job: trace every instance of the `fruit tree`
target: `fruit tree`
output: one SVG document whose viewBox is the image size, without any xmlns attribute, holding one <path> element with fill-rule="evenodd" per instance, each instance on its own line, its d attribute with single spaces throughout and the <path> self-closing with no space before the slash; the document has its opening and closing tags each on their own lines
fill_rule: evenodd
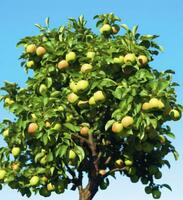
<svg viewBox="0 0 183 200">
<path fill-rule="evenodd" d="M 62 193 L 67 189 L 78 190 L 80 200 L 92 200 L 99 189 L 105 190 L 110 184 L 110 177 L 115 177 L 117 173 L 127 176 L 134 183 L 141 181 L 145 186 L 145 192 L 152 195 L 155 199 L 161 198 L 161 187 L 172 188 L 167 184 L 158 184 L 157 180 L 162 177 L 161 168 L 165 165 L 170 167 L 170 162 L 165 158 L 167 154 L 172 153 L 177 160 L 178 154 L 170 140 L 174 135 L 166 122 L 171 120 L 175 121 L 181 118 L 182 106 L 177 103 L 175 88 L 178 84 L 172 81 L 173 70 L 168 70 L 160 72 L 149 65 L 162 49 L 155 41 L 156 35 L 142 35 L 138 33 L 138 25 L 129 30 L 128 25 L 120 24 L 120 19 L 112 13 L 94 16 L 101 34 L 96 34 L 86 26 L 86 22 L 82 16 L 76 20 L 71 18 L 66 26 L 53 29 L 49 29 L 49 19 L 47 18 L 44 26 L 36 24 L 40 31 L 38 35 L 24 38 L 16 45 L 25 47 L 21 56 L 23 66 L 26 72 L 32 71 L 26 82 L 26 86 L 22 88 L 15 83 L 5 82 L 2 88 L 3 92 L 1 99 L 5 108 L 15 115 L 14 120 L 4 119 L 0 125 L 2 135 L 7 145 L 0 148 L 0 187 L 6 184 L 13 189 L 17 190 L 23 195 L 30 197 L 33 192 L 48 198 L 52 192 Z M 89 179 L 87 184 L 82 177 Z"/>
</svg>

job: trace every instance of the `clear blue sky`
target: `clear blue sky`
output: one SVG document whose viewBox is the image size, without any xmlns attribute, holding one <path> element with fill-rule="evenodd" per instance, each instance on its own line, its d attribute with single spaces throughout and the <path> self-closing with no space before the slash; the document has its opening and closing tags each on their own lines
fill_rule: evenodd
<svg viewBox="0 0 183 200">
<path fill-rule="evenodd" d="M 140 24 L 140 33 L 158 34 L 162 37 L 157 41 L 165 47 L 165 52 L 160 55 L 152 65 L 160 70 L 170 68 L 176 71 L 175 79 L 182 86 L 177 88 L 178 102 L 183 104 L 183 66 L 182 62 L 183 56 L 183 5 L 183 0 L 177 0 L 172 1 L 162 0 L 137 0 L 139 1 L 131 0 L 70 0 L 66 1 L 56 0 L 49 1 L 41 0 L 30 0 L 32 1 L 18 0 L 14 1 L 10 0 L 0 2 L 0 87 L 5 79 L 13 82 L 17 82 L 23 86 L 26 79 L 26 75 L 21 67 L 18 58 L 21 52 L 15 45 L 23 37 L 29 35 L 33 35 L 38 33 L 36 29 L 33 25 L 36 23 L 44 23 L 44 20 L 48 15 L 51 19 L 51 26 L 55 27 L 65 23 L 68 17 L 77 17 L 82 14 L 86 17 L 89 26 L 95 27 L 92 21 L 92 17 L 97 14 L 113 12 L 122 18 L 124 23 L 126 23 L 130 26 Z M 163 178 L 160 183 L 170 183 L 173 189 L 173 193 L 164 189 L 161 200 L 182 200 L 183 160 L 182 156 L 183 148 L 183 137 L 182 133 L 183 125 L 183 119 L 171 125 L 177 139 L 173 142 L 180 154 L 180 160 L 176 163 L 170 155 L 172 166 L 171 171 L 165 167 L 163 171 Z M 132 184 L 126 177 L 118 177 L 118 180 L 112 180 L 109 188 L 105 191 L 100 191 L 95 198 L 97 200 L 126 199 L 145 200 L 152 200 L 151 196 L 145 194 L 142 184 Z M 17 192 L 5 187 L 0 193 L 0 198 L 8 200 L 17 199 L 19 200 L 24 199 Z M 77 192 L 68 191 L 62 195 L 54 195 L 48 199 L 56 200 L 69 199 L 74 200 L 79 198 Z M 0 122 L 3 118 L 11 116 L 0 106 Z M 31 200 L 42 200 L 41 196 L 30 197 Z M 4 144 L 0 137 L 0 146 Z"/>
</svg>

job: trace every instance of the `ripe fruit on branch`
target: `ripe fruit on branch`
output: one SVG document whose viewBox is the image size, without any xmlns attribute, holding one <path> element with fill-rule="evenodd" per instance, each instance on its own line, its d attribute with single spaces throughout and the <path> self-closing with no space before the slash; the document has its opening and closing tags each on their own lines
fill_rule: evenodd
<svg viewBox="0 0 183 200">
<path fill-rule="evenodd" d="M 32 135 L 34 135 L 38 128 L 38 127 L 37 123 L 30 123 L 28 127 L 28 133 Z"/>
<path fill-rule="evenodd" d="M 136 57 L 134 53 L 130 53 L 126 54 L 124 58 L 124 62 L 127 64 L 128 63 L 135 64 L 136 60 Z"/>
<path fill-rule="evenodd" d="M 174 109 L 173 108 L 170 112 L 170 116 L 172 120 L 176 121 L 180 119 L 181 118 L 181 114 L 178 110 Z"/>
<path fill-rule="evenodd" d="M 45 84 L 41 84 L 39 88 L 39 92 L 41 95 L 45 95 L 47 91 L 47 86 Z"/>
<path fill-rule="evenodd" d="M 69 160 L 74 160 L 76 158 L 76 154 L 73 150 L 69 150 Z"/>
<path fill-rule="evenodd" d="M 75 52 L 71 52 L 67 53 L 65 58 L 67 62 L 72 62 L 76 60 L 76 56 Z"/>
<path fill-rule="evenodd" d="M 4 101 L 6 105 L 10 106 L 15 103 L 14 100 L 11 99 L 7 97 L 6 99 L 5 97 L 5 101 Z"/>
<path fill-rule="evenodd" d="M 95 55 L 95 52 L 94 52 L 90 51 L 92 52 L 87 52 L 86 57 L 90 59 L 93 59 Z"/>
<path fill-rule="evenodd" d="M 20 148 L 18 147 L 13 147 L 11 151 L 13 156 L 16 157 L 20 154 Z"/>
<path fill-rule="evenodd" d="M 51 127 L 51 125 L 49 121 L 46 121 L 45 124 L 46 129 L 47 128 Z"/>
<path fill-rule="evenodd" d="M 89 129 L 86 125 L 85 127 L 81 127 L 80 132 L 81 135 L 84 136 L 88 136 L 89 132 Z"/>
<path fill-rule="evenodd" d="M 106 170 L 102 169 L 100 169 L 99 172 L 100 175 L 103 176 L 106 174 Z"/>
<path fill-rule="evenodd" d="M 37 47 L 36 52 L 36 53 L 38 56 L 42 56 L 46 53 L 46 49 L 44 47 L 41 46 Z"/>
<path fill-rule="evenodd" d="M 117 34 L 119 32 L 120 28 L 117 24 L 116 24 L 112 26 L 112 32 L 113 34 Z"/>
<path fill-rule="evenodd" d="M 100 32 L 103 34 L 107 34 L 106 33 L 108 34 L 111 33 L 111 26 L 109 24 L 105 24 L 100 28 Z"/>
<path fill-rule="evenodd" d="M 153 108 L 157 108 L 159 104 L 159 100 L 156 98 L 151 98 L 149 102 L 152 109 Z"/>
<path fill-rule="evenodd" d="M 142 110 L 147 111 L 151 109 L 151 106 L 149 102 L 145 102 L 144 104 L 143 102 L 142 109 Z"/>
<path fill-rule="evenodd" d="M 119 159 L 115 161 L 115 166 L 119 168 L 122 168 L 124 165 L 124 163 L 122 159 Z"/>
<path fill-rule="evenodd" d="M 121 133 L 123 129 L 123 127 L 122 123 L 116 122 L 114 122 L 112 126 L 112 132 L 117 133 Z"/>
<path fill-rule="evenodd" d="M 83 64 L 81 68 L 81 72 L 83 73 L 87 73 L 91 71 L 93 67 L 92 66 L 91 64 Z"/>
<path fill-rule="evenodd" d="M 76 83 L 72 81 L 69 85 L 70 89 L 75 93 L 77 93 L 78 92 L 77 85 Z"/>
<path fill-rule="evenodd" d="M 2 134 L 4 138 L 5 137 L 8 137 L 9 135 L 9 129 L 5 129 L 7 130 L 4 130 Z"/>
<path fill-rule="evenodd" d="M 27 67 L 30 68 L 33 66 L 34 66 L 35 62 L 34 64 L 34 61 L 28 61 L 26 64 Z"/>
<path fill-rule="evenodd" d="M 89 105 L 95 105 L 96 103 L 96 102 L 93 96 L 91 97 L 90 98 L 88 102 L 89 102 Z"/>
<path fill-rule="evenodd" d="M 126 128 L 132 125 L 134 121 L 132 117 L 130 116 L 125 116 L 121 121 L 123 127 Z"/>
<path fill-rule="evenodd" d="M 69 67 L 69 63 L 65 60 L 61 60 L 58 64 L 58 68 L 60 69 L 64 69 Z"/>
<path fill-rule="evenodd" d="M 148 58 L 144 55 L 139 55 L 141 56 L 137 56 L 139 57 L 137 58 L 139 63 L 143 66 L 147 65 L 148 63 Z"/>
<path fill-rule="evenodd" d="M 83 91 L 84 91 L 88 88 L 89 84 L 90 83 L 86 80 L 80 80 L 80 82 L 79 80 L 77 84 L 76 87 L 77 85 L 77 90 L 78 92 Z"/>
<path fill-rule="evenodd" d="M 26 53 L 35 53 L 36 51 L 36 45 L 34 44 L 29 44 L 31 45 L 27 45 L 26 49 Z"/>
<path fill-rule="evenodd" d="M 76 101 L 80 98 L 74 93 L 70 93 L 67 97 L 68 102 L 72 103 L 76 103 Z"/>
<path fill-rule="evenodd" d="M 55 190 L 55 186 L 51 183 L 47 184 L 47 189 L 48 191 L 52 191 Z"/>
<path fill-rule="evenodd" d="M 30 180 L 29 182 L 30 186 L 34 186 L 38 185 L 39 181 L 40 180 L 38 176 L 33 176 Z"/>
<path fill-rule="evenodd" d="M 1 169 L 0 170 L 0 180 L 3 180 L 5 178 L 6 172 L 5 170 Z"/>
<path fill-rule="evenodd" d="M 104 91 L 98 91 L 96 92 L 95 92 L 93 96 L 95 101 L 97 102 L 98 101 L 104 101 L 105 100 L 105 96 L 103 92 Z"/>
</svg>

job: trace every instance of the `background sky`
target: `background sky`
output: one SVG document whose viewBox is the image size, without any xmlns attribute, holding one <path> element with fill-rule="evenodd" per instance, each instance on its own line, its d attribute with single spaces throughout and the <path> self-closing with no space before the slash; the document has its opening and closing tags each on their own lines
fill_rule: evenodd
<svg viewBox="0 0 183 200">
<path fill-rule="evenodd" d="M 91 26 L 96 32 L 95 25 L 91 18 L 97 14 L 108 13 L 113 12 L 123 19 L 123 23 L 127 23 L 131 27 L 139 23 L 139 32 L 145 34 L 157 34 L 161 36 L 157 41 L 165 47 L 165 52 L 158 56 L 152 65 L 159 70 L 172 69 L 176 71 L 174 78 L 181 86 L 177 88 L 178 102 L 183 104 L 183 49 L 183 0 L 177 0 L 172 1 L 162 0 L 137 0 L 139 1 L 131 0 L 70 0 L 66 1 L 58 0 L 47 1 L 43 0 L 30 0 L 32 1 L 18 0 L 14 1 L 10 0 L 0 1 L 0 86 L 2 86 L 4 80 L 19 83 L 22 87 L 27 77 L 21 67 L 19 57 L 22 49 L 16 49 L 16 43 L 25 36 L 37 34 L 38 30 L 34 26 L 35 23 L 44 23 L 44 19 L 49 16 L 51 19 L 51 26 L 56 27 L 66 23 L 67 17 L 78 17 L 83 13 L 88 22 L 88 26 Z M 182 131 L 183 127 L 183 120 L 171 124 L 173 132 L 176 134 L 176 138 L 173 142 L 180 154 L 180 160 L 176 163 L 171 155 L 169 159 L 172 163 L 172 167 L 169 171 L 166 167 L 163 170 L 163 177 L 160 183 L 169 183 L 173 189 L 173 193 L 163 188 L 162 200 L 182 200 L 183 160 L 183 135 Z M 118 177 L 117 181 L 111 179 L 111 184 L 106 191 L 99 191 L 94 200 L 126 199 L 145 200 L 151 200 L 152 196 L 144 194 L 144 186 L 140 184 L 132 184 L 126 177 Z M 0 193 L 0 198 L 8 200 L 16 199 L 21 200 L 28 199 L 20 196 L 17 192 L 5 187 Z M 74 200 L 78 199 L 78 193 L 69 190 L 62 195 L 54 195 L 47 199 L 58 200 Z M 0 122 L 3 118 L 10 117 L 9 113 L 3 109 L 2 104 L 0 104 Z M 42 200 L 43 198 L 38 195 L 30 198 L 30 200 Z M 2 138 L 0 138 L 0 146 L 4 145 Z"/>
</svg>

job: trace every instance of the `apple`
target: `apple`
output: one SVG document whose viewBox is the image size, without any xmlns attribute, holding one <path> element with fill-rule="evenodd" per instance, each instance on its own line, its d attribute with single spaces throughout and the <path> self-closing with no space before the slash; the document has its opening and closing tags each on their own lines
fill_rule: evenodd
<svg viewBox="0 0 183 200">
<path fill-rule="evenodd" d="M 142 110 L 147 111 L 151 109 L 151 106 L 149 102 L 145 102 L 144 104 L 143 102 L 142 109 Z"/>
<path fill-rule="evenodd" d="M 18 147 L 13 147 L 11 151 L 13 156 L 16 157 L 20 154 L 20 148 Z"/>
<path fill-rule="evenodd" d="M 74 160 L 76 158 L 76 154 L 73 150 L 69 150 L 69 160 Z"/>
<path fill-rule="evenodd" d="M 60 123 L 56 123 L 53 128 L 53 130 L 58 131 L 61 129 L 62 125 Z"/>
<path fill-rule="evenodd" d="M 27 67 L 30 68 L 33 66 L 34 66 L 35 62 L 34 64 L 34 61 L 28 61 L 26 64 Z"/>
<path fill-rule="evenodd" d="M 75 52 L 71 52 L 67 53 L 65 58 L 67 62 L 75 61 L 76 60 L 76 56 Z"/>
<path fill-rule="evenodd" d="M 50 184 L 47 184 L 47 189 L 48 191 L 52 191 L 56 188 L 55 187 L 52 183 L 48 183 Z"/>
<path fill-rule="evenodd" d="M 51 195 L 51 192 L 46 189 L 48 188 L 41 188 L 39 191 L 39 193 L 41 196 L 48 197 Z"/>
<path fill-rule="evenodd" d="M 0 169 L 0 180 L 3 180 L 4 179 L 6 175 L 6 171 L 2 169 Z"/>
<path fill-rule="evenodd" d="M 111 26 L 108 24 L 104 24 L 100 29 L 100 32 L 103 34 L 112 32 L 111 31 Z"/>
<path fill-rule="evenodd" d="M 126 128 L 132 125 L 134 122 L 133 118 L 130 116 L 125 116 L 121 121 L 122 124 L 124 128 Z"/>
<path fill-rule="evenodd" d="M 2 134 L 4 138 L 5 137 L 8 137 L 9 135 L 9 129 L 5 129 L 7 130 L 4 130 Z"/>
<path fill-rule="evenodd" d="M 70 89 L 75 93 L 77 93 L 78 92 L 77 85 L 76 83 L 72 81 L 69 85 Z"/>
<path fill-rule="evenodd" d="M 70 93 L 67 97 L 68 102 L 73 103 L 74 103 L 80 98 L 74 93 Z"/>
<path fill-rule="evenodd" d="M 41 95 L 45 95 L 47 91 L 47 86 L 45 84 L 41 84 L 39 88 L 39 92 Z"/>
<path fill-rule="evenodd" d="M 86 127 L 81 127 L 80 132 L 81 135 L 84 136 L 88 136 L 89 132 L 89 128 L 85 126 Z"/>
<path fill-rule="evenodd" d="M 98 101 L 104 101 L 105 100 L 105 96 L 103 92 L 104 91 L 98 91 L 96 92 L 95 92 L 93 96 L 95 101 L 97 102 Z"/>
<path fill-rule="evenodd" d="M 95 105 L 96 103 L 95 99 L 93 98 L 95 97 L 90 97 L 89 102 L 88 100 L 90 106 L 91 105 Z"/>
<path fill-rule="evenodd" d="M 171 119 L 175 121 L 179 120 L 181 118 L 181 114 L 178 110 L 174 109 L 172 109 L 169 114 L 170 114 Z"/>
<path fill-rule="evenodd" d="M 36 52 L 36 53 L 38 56 L 42 56 L 46 53 L 46 49 L 44 47 L 41 46 L 37 47 Z"/>
<path fill-rule="evenodd" d="M 116 122 L 114 122 L 112 126 L 112 132 L 115 133 L 121 133 L 123 129 L 123 127 L 122 123 Z"/>
<path fill-rule="evenodd" d="M 158 108 L 159 104 L 159 100 L 156 98 L 151 98 L 149 102 L 149 103 L 152 109 L 153 108 Z"/>
<path fill-rule="evenodd" d="M 64 69 L 69 67 L 69 63 L 65 60 L 61 60 L 58 64 L 58 68 L 60 69 Z"/>
<path fill-rule="evenodd" d="M 124 165 L 124 163 L 122 159 L 119 159 L 115 161 L 115 166 L 119 168 L 122 168 Z"/>
<path fill-rule="evenodd" d="M 125 159 L 124 163 L 125 163 L 126 166 L 130 166 L 133 165 L 133 160 L 131 159 Z"/>
<path fill-rule="evenodd" d="M 26 53 L 35 53 L 36 51 L 36 45 L 34 44 L 29 44 L 31 45 L 27 45 L 26 49 Z"/>
<path fill-rule="evenodd" d="M 91 64 L 83 64 L 81 68 L 81 72 L 83 73 L 87 73 L 91 71 L 93 67 L 92 66 Z"/>
<path fill-rule="evenodd" d="M 84 91 L 89 87 L 89 83 L 88 80 L 80 80 L 79 82 L 78 80 L 77 86 L 77 90 L 80 91 Z"/>
<path fill-rule="evenodd" d="M 120 28 L 117 24 L 114 24 L 112 27 L 112 32 L 113 34 L 117 34 L 119 32 Z"/>
<path fill-rule="evenodd" d="M 28 133 L 32 135 L 35 134 L 36 130 L 37 132 L 38 127 L 37 123 L 30 123 L 28 127 Z"/>
<path fill-rule="evenodd" d="M 91 52 L 87 52 L 86 57 L 90 59 L 93 59 L 95 55 L 95 52 L 89 51 Z"/>
<path fill-rule="evenodd" d="M 142 66 L 144 66 L 148 64 L 148 58 L 144 55 L 139 55 L 141 56 L 137 56 L 139 57 L 137 58 L 139 62 Z"/>
<path fill-rule="evenodd" d="M 6 99 L 5 97 L 5 101 L 4 101 L 6 105 L 9 105 L 10 106 L 15 103 L 13 99 L 12 101 L 11 99 L 7 97 Z"/>
<path fill-rule="evenodd" d="M 106 174 L 106 170 L 102 169 L 100 169 L 99 172 L 100 175 L 103 176 Z"/>
<path fill-rule="evenodd" d="M 136 57 L 134 53 L 129 53 L 125 55 L 124 59 L 124 63 L 129 63 L 134 64 L 136 61 Z"/>
<path fill-rule="evenodd" d="M 29 182 L 30 186 L 34 186 L 38 185 L 38 184 L 40 180 L 38 176 L 33 176 L 30 180 Z"/>
</svg>

